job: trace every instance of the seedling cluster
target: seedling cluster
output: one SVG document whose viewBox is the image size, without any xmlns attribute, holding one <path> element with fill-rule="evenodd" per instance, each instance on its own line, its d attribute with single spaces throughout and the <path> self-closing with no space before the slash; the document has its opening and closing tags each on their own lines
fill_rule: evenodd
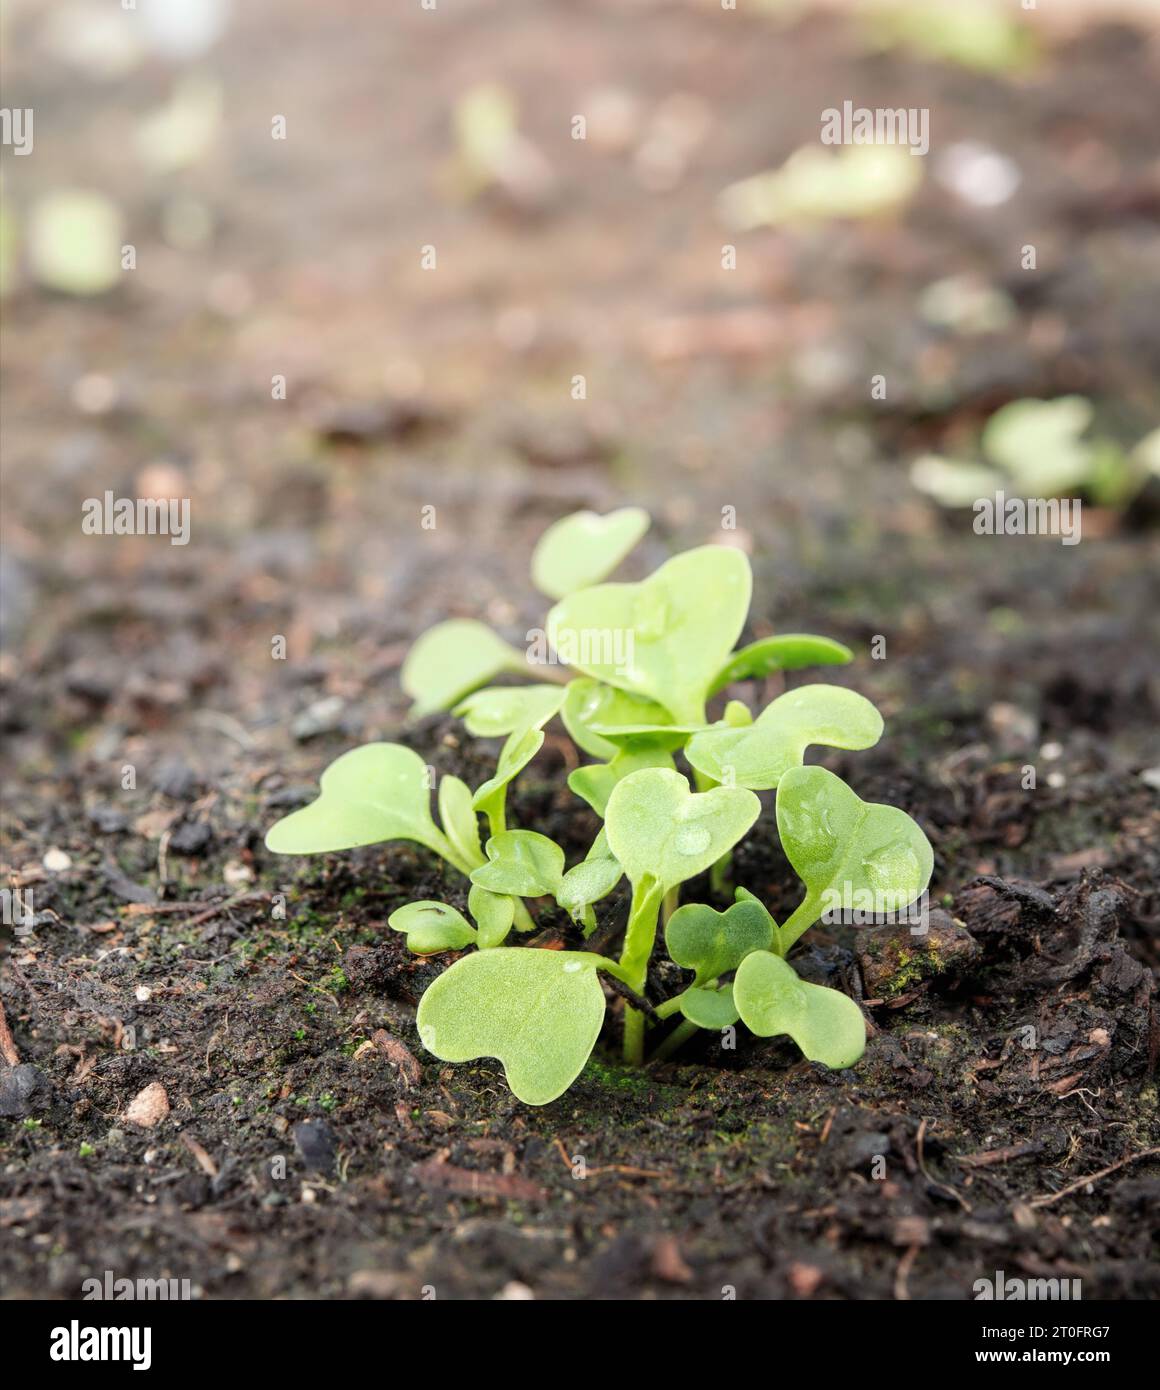
<svg viewBox="0 0 1160 1390">
<path fill-rule="evenodd" d="M 876 744 L 884 725 L 872 703 L 844 687 L 813 683 L 782 694 L 757 715 L 735 698 L 711 721 L 706 706 L 735 684 L 777 671 L 848 662 L 850 649 L 821 636 L 784 633 L 736 648 L 750 607 L 751 570 L 741 550 L 712 544 L 678 555 L 640 583 L 604 583 L 650 524 L 640 509 L 624 508 L 603 517 L 584 511 L 554 524 L 539 541 L 532 559 L 533 581 L 556 602 L 545 622 L 548 654 L 537 663 L 476 621 L 439 623 L 416 642 L 401 673 L 416 716 L 449 708 L 476 737 L 504 738 L 494 775 L 473 790 L 454 775 L 441 778 L 434 820 L 427 768 L 416 753 L 400 745 L 375 742 L 342 755 L 323 772 L 318 800 L 273 825 L 266 846 L 283 854 L 328 853 L 397 839 L 423 844 L 470 880 L 466 916 L 445 902 L 412 902 L 388 919 L 416 953 L 463 952 L 424 993 L 416 1019 L 423 1046 L 448 1063 L 496 1056 L 517 1098 L 537 1106 L 558 1098 L 581 1073 L 601 1031 L 607 1006 L 601 973 L 614 977 L 629 999 L 624 1010 L 623 1055 L 631 1066 L 671 1052 L 699 1029 L 719 1030 L 741 1022 L 758 1036 L 789 1035 L 811 1060 L 839 1069 L 857 1062 L 866 1044 L 863 1015 L 849 996 L 801 980 L 786 957 L 830 901 L 872 892 L 899 911 L 919 898 L 929 882 L 933 853 L 919 825 L 898 808 L 863 801 L 830 771 L 803 763 L 810 744 L 857 751 Z M 545 725 L 557 717 L 588 762 L 570 773 L 568 785 L 604 822 L 583 860 L 568 867 L 563 849 L 539 830 L 507 827 L 507 789 L 543 746 Z M 805 887 L 800 903 L 781 925 L 744 887 L 728 894 L 732 850 L 760 819 L 760 791 L 776 791 L 775 819 L 783 850 Z M 596 907 L 624 878 L 632 890 L 618 955 L 508 945 L 511 935 L 535 928 L 530 904 L 554 900 L 588 940 L 597 927 Z M 654 1008 L 643 995 L 659 928 L 670 958 L 691 975 L 682 990 Z M 709 871 L 712 895 L 730 906 L 680 902 L 681 886 Z M 541 679 L 526 685 L 490 685 L 501 674 Z M 553 663 L 565 652 L 572 669 Z"/>
</svg>

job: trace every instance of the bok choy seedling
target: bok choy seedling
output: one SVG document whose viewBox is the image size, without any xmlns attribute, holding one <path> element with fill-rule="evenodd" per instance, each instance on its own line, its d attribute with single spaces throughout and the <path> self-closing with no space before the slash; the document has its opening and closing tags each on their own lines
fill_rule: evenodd
<svg viewBox="0 0 1160 1390">
<path fill-rule="evenodd" d="M 847 995 L 800 979 L 789 956 L 801 935 L 833 907 L 865 893 L 899 912 L 925 893 L 933 855 L 921 828 L 900 809 L 863 801 L 833 773 L 804 763 L 810 746 L 863 750 L 879 741 L 884 723 L 871 702 L 844 687 L 810 683 L 779 695 L 758 712 L 729 692 L 777 672 L 850 661 L 849 648 L 813 634 L 775 634 L 738 646 L 747 620 L 752 583 L 749 561 L 738 549 L 707 545 L 670 559 L 641 582 L 605 582 L 648 528 L 644 512 L 626 507 L 603 517 L 584 511 L 552 525 L 534 550 L 532 578 L 556 604 L 520 650 L 482 624 L 462 619 L 438 625 L 414 643 L 401 675 L 415 718 L 449 709 L 475 737 L 502 740 L 494 774 L 474 789 L 455 776 L 435 777 L 416 752 L 396 743 L 374 743 L 347 752 L 323 771 L 318 799 L 278 821 L 266 836 L 268 849 L 283 854 L 329 853 L 405 839 L 435 853 L 468 882 L 465 912 L 441 900 L 412 902 L 391 913 L 388 923 L 417 955 L 457 954 L 420 1000 L 416 1024 L 424 1047 L 445 1062 L 497 1057 L 517 1098 L 534 1106 L 557 1099 L 581 1074 L 604 1026 L 609 994 L 623 1001 L 623 1055 L 632 1067 L 669 1055 L 698 1030 L 732 1029 L 739 1022 L 760 1037 L 787 1036 L 810 1059 L 836 1069 L 859 1059 L 867 1038 L 861 1009 Z M 545 744 L 545 727 L 557 718 L 587 761 L 570 772 L 568 788 L 604 822 L 584 857 L 569 866 L 564 849 L 534 826 L 508 826 L 507 790 Z M 780 925 L 752 892 L 726 889 L 731 852 L 749 833 L 766 834 L 759 792 L 774 792 L 777 835 L 803 887 L 798 905 Z M 575 950 L 512 944 L 555 904 L 571 920 Z M 648 979 L 659 941 L 688 978 L 679 991 L 656 1003 Z M 709 892 L 727 905 L 679 901 L 684 886 L 709 872 Z M 627 879 L 623 921 L 596 913 Z M 606 949 L 582 949 L 599 924 Z M 522 676 L 528 684 L 491 684 L 498 676 Z"/>
</svg>

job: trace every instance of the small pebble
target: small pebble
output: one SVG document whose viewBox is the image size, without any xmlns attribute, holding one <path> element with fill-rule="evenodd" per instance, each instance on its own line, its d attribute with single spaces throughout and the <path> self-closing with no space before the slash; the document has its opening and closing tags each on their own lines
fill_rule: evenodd
<svg viewBox="0 0 1160 1390">
<path fill-rule="evenodd" d="M 123 1115 L 124 1121 L 142 1128 L 152 1128 L 162 1121 L 169 1113 L 169 1100 L 164 1087 L 157 1081 L 148 1085 L 133 1098 Z"/>
<path fill-rule="evenodd" d="M 64 851 L 56 847 L 51 847 L 45 854 L 42 860 L 43 867 L 50 872 L 57 873 L 67 871 L 72 865 L 71 857 Z"/>
</svg>

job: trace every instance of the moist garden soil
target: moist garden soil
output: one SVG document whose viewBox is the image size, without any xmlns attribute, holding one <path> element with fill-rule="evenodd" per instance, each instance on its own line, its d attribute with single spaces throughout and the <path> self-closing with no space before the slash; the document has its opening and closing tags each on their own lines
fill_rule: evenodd
<svg viewBox="0 0 1160 1390">
<path fill-rule="evenodd" d="M 491 42 L 570 195 L 552 209 L 441 204 L 428 170 L 448 153 L 446 119 L 380 128 L 365 117 L 397 52 L 352 53 L 309 7 L 277 7 L 310 105 L 350 134 L 349 167 L 392 166 L 381 186 L 319 184 L 337 155 L 310 123 L 279 166 L 242 134 L 199 191 L 223 216 L 211 265 L 84 307 L 21 291 L 6 311 L 21 336 L 8 388 L 25 406 L 10 424 L 5 593 L 5 881 L 34 893 L 35 932 L 5 935 L 0 992 L 18 1066 L 0 1065 L 0 1291 L 76 1298 L 86 1277 L 189 1278 L 198 1296 L 448 1298 L 967 1298 L 981 1277 L 1080 1278 L 1085 1298 L 1160 1295 L 1156 972 L 1160 831 L 1156 792 L 1158 559 L 1153 495 L 1121 517 L 1086 515 L 1084 542 L 973 536 L 969 517 L 938 515 L 907 487 L 905 458 L 964 439 L 1004 399 L 1079 389 L 1096 399 L 1105 428 L 1131 442 L 1157 417 L 1155 52 L 1120 25 L 1059 42 L 1034 80 L 1014 82 L 856 50 L 839 19 L 758 31 L 739 47 L 695 9 L 666 9 L 663 45 L 635 14 L 616 38 L 601 8 L 548 5 L 491 14 L 488 34 L 405 28 L 402 108 L 445 114 Z M 516 642 L 543 617 L 525 571 L 534 536 L 564 510 L 649 505 L 658 523 L 625 572 L 636 578 L 679 548 L 719 537 L 722 507 L 733 507 L 756 573 L 751 633 L 813 629 L 851 643 L 859 660 L 826 674 L 877 701 L 888 728 L 878 749 L 825 759 L 865 798 L 897 803 L 919 820 L 935 847 L 931 932 L 817 927 L 802 942 L 799 968 L 860 998 L 872 1036 L 858 1067 L 830 1074 L 779 1041 L 704 1035 L 668 1063 L 634 1073 L 618 1061 L 619 1000 L 591 1063 L 565 1097 L 539 1110 L 514 1101 L 493 1062 L 446 1067 L 418 1046 L 414 1006 L 441 964 L 412 957 L 385 920 L 400 903 L 431 896 L 464 906 L 466 883 L 407 844 L 315 859 L 275 859 L 261 845 L 268 824 L 311 797 L 325 763 L 361 740 L 402 738 L 438 769 L 479 784 L 497 753 L 445 718 L 406 727 L 397 671 L 410 640 L 442 616 L 485 616 Z M 812 87 L 932 108 L 932 130 L 999 143 L 1023 168 L 1026 187 L 1011 207 L 964 213 L 929 177 L 906 219 L 754 240 L 722 290 L 712 200 L 726 182 L 776 163 L 814 133 Z M 585 82 L 617 75 L 655 103 L 677 90 L 697 93 L 718 131 L 667 198 L 644 192 L 624 159 L 592 178 L 554 138 L 542 93 Z M 160 454 L 193 495 L 193 542 L 79 536 L 80 501 L 109 485 L 125 495 Z M 564 785 L 575 754 L 555 731 L 512 795 L 511 819 L 584 852 L 596 823 Z M 914 309 L 924 284 L 969 269 L 1009 289 L 1018 317 L 986 339 L 934 334 Z M 238 129 L 268 127 L 262 6 L 252 7 L 223 58 Z M 773 844 L 769 808 L 735 861 L 735 876 L 783 918 L 799 889 Z M 93 420 L 69 405 L 67 380 L 97 364 L 117 382 L 117 406 Z M 529 346 L 496 345 L 496 319 L 534 301 L 542 318 Z M 241 321 L 200 298 L 223 264 L 252 301 Z M 416 390 L 384 398 L 379 367 L 394 352 L 425 363 Z M 438 290 L 402 265 L 432 234 L 450 251 Z M 1022 280 L 1004 248 L 1042 237 L 1051 272 Z M 263 384 L 288 358 L 304 389 L 272 407 Z M 540 908 L 540 945 L 571 941 L 561 914 Z M 560 395 L 574 371 L 589 375 L 588 410 Z M 601 904 L 599 939 L 612 945 L 621 898 Z M 649 997 L 667 998 L 680 976 L 658 962 Z M 882 371 L 889 401 L 870 406 L 863 383 Z M 39 67 L 36 105 L 65 99 Z M 148 244 L 150 204 L 125 186 Z M 775 679 L 746 693 L 759 705 L 783 688 Z"/>
</svg>

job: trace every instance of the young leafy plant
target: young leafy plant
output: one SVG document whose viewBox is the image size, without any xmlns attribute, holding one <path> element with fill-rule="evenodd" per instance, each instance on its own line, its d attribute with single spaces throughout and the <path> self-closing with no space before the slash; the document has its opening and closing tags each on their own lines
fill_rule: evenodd
<svg viewBox="0 0 1160 1390">
<path fill-rule="evenodd" d="M 911 483 L 946 509 L 970 508 L 981 498 L 1000 490 L 1018 498 L 1056 498 L 1080 492 L 1098 506 L 1125 509 L 1150 480 L 1160 477 L 1160 431 L 1153 431 L 1127 453 L 1111 439 L 1090 433 L 1095 411 L 1086 397 L 1070 396 L 1049 400 L 1024 399 L 1009 402 L 990 417 L 982 431 L 978 449 L 986 462 L 929 454 L 916 458 L 911 467 Z"/>
<path fill-rule="evenodd" d="M 466 908 L 431 899 L 400 905 L 387 922 L 417 955 L 461 953 L 423 994 L 416 1019 L 422 1044 L 445 1062 L 497 1057 L 517 1098 L 534 1106 L 555 1100 L 580 1076 L 602 1030 L 607 1008 L 605 981 L 623 1000 L 623 1052 L 629 1066 L 667 1057 L 698 1031 L 731 1029 L 740 1021 L 757 1037 L 787 1036 L 811 1059 L 834 1068 L 853 1065 L 866 1043 L 861 1010 L 849 997 L 800 979 L 787 957 L 804 930 L 854 896 L 869 894 L 888 912 L 905 909 L 924 893 L 932 870 L 932 850 L 918 825 L 898 808 L 864 802 L 830 771 L 803 763 L 811 744 L 856 751 L 876 744 L 884 724 L 871 702 L 843 687 L 812 683 L 778 695 L 758 713 L 734 697 L 711 719 L 709 702 L 780 672 L 851 661 L 848 647 L 808 633 L 776 634 L 736 647 L 747 620 L 752 582 L 748 560 L 739 550 L 708 545 L 668 560 L 642 582 L 604 582 L 648 528 L 648 516 L 634 507 L 603 516 L 582 512 L 551 526 L 534 551 L 533 578 L 556 603 L 524 652 L 474 620 L 441 623 L 418 640 L 404 664 L 402 681 L 416 718 L 450 709 L 476 738 L 502 740 L 494 774 L 473 790 L 454 775 L 440 779 L 409 747 L 379 742 L 347 752 L 323 771 L 318 799 L 278 821 L 267 834 L 268 849 L 285 854 L 327 853 L 407 839 L 438 855 L 466 881 Z M 604 824 L 577 863 L 540 828 L 507 826 L 508 789 L 545 743 L 545 727 L 557 718 L 587 761 L 570 771 L 567 786 Z M 775 820 L 784 853 L 803 883 L 800 904 L 780 926 L 754 894 L 741 887 L 726 895 L 730 854 L 761 818 L 761 792 L 776 791 Z M 529 932 L 557 908 L 576 945 L 565 950 L 510 944 L 511 931 Z M 661 1003 L 650 1000 L 650 967 L 662 932 L 664 947 L 689 980 Z M 726 897 L 725 906 L 679 902 L 683 886 L 709 872 L 709 894 Z M 628 899 L 622 917 L 597 918 L 597 904 Z M 536 678 L 526 685 L 488 685 L 500 675 Z M 600 927 L 601 950 L 581 947 Z"/>
</svg>

